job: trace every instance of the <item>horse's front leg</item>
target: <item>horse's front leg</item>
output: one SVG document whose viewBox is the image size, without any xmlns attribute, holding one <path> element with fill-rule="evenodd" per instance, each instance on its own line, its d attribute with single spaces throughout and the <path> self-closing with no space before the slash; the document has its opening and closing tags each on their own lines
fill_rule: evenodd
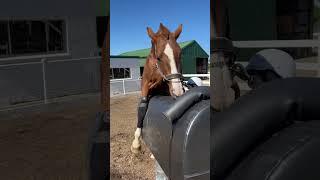
<svg viewBox="0 0 320 180">
<path fill-rule="evenodd" d="M 149 88 L 147 83 L 143 83 L 142 88 L 141 95 L 142 95 L 137 111 L 138 111 L 138 115 L 137 128 L 134 135 L 134 139 L 131 146 L 131 151 L 135 154 L 139 153 L 141 146 L 140 140 L 141 138 L 141 132 L 143 125 L 143 121 L 147 110 L 148 104 L 148 98 Z"/>
</svg>

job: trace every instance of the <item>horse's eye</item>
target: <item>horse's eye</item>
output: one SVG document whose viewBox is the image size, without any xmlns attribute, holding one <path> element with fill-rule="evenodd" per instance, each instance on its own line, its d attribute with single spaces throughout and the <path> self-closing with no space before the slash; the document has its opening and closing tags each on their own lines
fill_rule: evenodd
<svg viewBox="0 0 320 180">
<path fill-rule="evenodd" d="M 158 56 L 157 60 L 160 61 L 160 58 Z"/>
</svg>

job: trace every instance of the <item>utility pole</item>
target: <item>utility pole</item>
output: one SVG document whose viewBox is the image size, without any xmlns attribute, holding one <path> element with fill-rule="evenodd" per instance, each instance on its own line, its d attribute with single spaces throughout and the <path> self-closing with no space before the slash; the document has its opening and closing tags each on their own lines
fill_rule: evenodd
<svg viewBox="0 0 320 180">
<path fill-rule="evenodd" d="M 107 31 L 105 35 L 104 41 L 102 49 L 102 59 L 100 68 L 101 76 L 101 102 L 103 110 L 103 112 L 109 112 L 110 108 L 110 97 L 109 99 L 110 90 L 109 75 L 108 77 L 110 66 L 110 22 L 110 16 L 107 16 Z"/>
<path fill-rule="evenodd" d="M 228 64 L 231 60 L 230 53 L 231 55 L 233 51 L 233 47 L 232 42 L 230 39 L 230 33 L 227 3 L 229 3 L 225 0 L 211 0 L 210 11 L 210 49 L 210 70 L 211 78 L 210 76 L 211 96 L 211 107 L 218 111 L 222 111 L 234 102 L 235 98 L 235 93 L 231 88 L 233 84 L 233 79 L 229 70 Z"/>
</svg>

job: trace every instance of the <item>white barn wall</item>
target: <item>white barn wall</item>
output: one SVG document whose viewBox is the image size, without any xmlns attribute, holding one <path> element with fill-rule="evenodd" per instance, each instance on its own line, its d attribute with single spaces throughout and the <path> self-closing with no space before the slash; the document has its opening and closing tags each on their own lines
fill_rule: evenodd
<svg viewBox="0 0 320 180">
<path fill-rule="evenodd" d="M 111 56 L 110 61 L 110 67 L 113 68 L 130 68 L 131 74 L 131 79 L 135 80 L 139 79 L 140 75 L 140 71 L 139 60 L 138 58 L 112 58 Z"/>
<path fill-rule="evenodd" d="M 97 39 L 96 34 L 97 36 L 96 27 L 96 17 L 94 16 L 84 17 L 72 16 L 67 18 L 67 19 L 69 26 L 68 34 L 69 38 L 69 48 L 71 57 L 74 58 L 92 57 L 98 55 L 99 49 L 97 43 Z"/>
<path fill-rule="evenodd" d="M 41 59 L 45 58 L 47 62 L 46 65 L 47 97 L 52 98 L 77 94 L 94 93 L 100 92 L 100 65 L 101 57 L 97 57 L 98 51 L 96 32 L 96 16 L 92 15 L 93 16 L 76 16 L 58 17 L 66 20 L 67 28 L 68 49 L 67 53 L 53 54 L 49 56 L 43 55 L 39 55 L 35 56 L 31 55 L 27 55 L 7 58 L 0 58 L 0 88 L 0 103 L 0 108 L 22 103 L 26 102 L 39 101 L 45 100 L 44 99 L 43 67 L 41 63 Z M 8 17 L 1 17 L 0 19 L 10 18 Z M 39 17 L 32 17 L 35 18 L 43 18 L 43 16 Z M 85 58 L 85 60 L 78 60 L 81 58 Z M 63 60 L 57 63 L 56 60 Z M 65 61 L 70 59 L 74 59 L 71 61 Z M 24 19 L 23 17 L 19 17 L 17 18 Z"/>
<path fill-rule="evenodd" d="M 3 15 L 18 16 L 33 16 L 62 15 L 72 15 L 83 16 L 94 15 L 98 14 L 101 2 L 96 0 L 6 0 L 1 3 L 0 10 L 0 15 L 5 16 Z"/>
<path fill-rule="evenodd" d="M 110 81 L 110 96 L 125 94 L 129 93 L 134 92 L 140 91 L 140 84 L 141 82 L 140 77 L 140 73 L 139 58 L 122 58 L 116 57 L 118 58 L 112 58 L 111 56 L 110 61 L 110 68 L 130 68 L 131 78 L 123 79 L 115 79 Z"/>
</svg>

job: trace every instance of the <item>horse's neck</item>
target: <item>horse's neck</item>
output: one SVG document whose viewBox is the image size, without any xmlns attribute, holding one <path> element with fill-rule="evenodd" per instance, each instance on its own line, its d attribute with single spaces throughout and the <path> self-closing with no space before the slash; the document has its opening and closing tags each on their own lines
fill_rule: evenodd
<svg viewBox="0 0 320 180">
<path fill-rule="evenodd" d="M 155 47 L 156 46 L 152 43 L 151 49 L 149 54 L 148 58 L 156 58 Z"/>
<path fill-rule="evenodd" d="M 166 88 L 164 88 L 166 84 L 163 82 L 162 77 L 158 74 L 156 66 L 157 60 L 154 55 L 155 54 L 150 53 L 147 58 L 146 61 L 146 63 L 144 67 L 143 78 L 145 81 L 146 84 L 147 82 L 151 93 L 157 95 L 162 93 L 159 93 L 165 91 Z"/>
<path fill-rule="evenodd" d="M 152 66 L 149 68 L 153 68 L 155 65 L 155 61 L 156 63 L 157 58 L 155 54 L 154 45 L 152 44 L 151 50 L 149 54 L 146 59 L 146 62 L 148 62 L 151 64 L 148 64 Z M 148 63 L 145 64 L 147 65 Z"/>
<path fill-rule="evenodd" d="M 233 80 L 231 74 L 227 65 L 217 66 L 215 66 L 215 65 L 211 67 L 210 73 L 212 73 L 210 85 L 212 90 L 211 103 L 215 109 L 220 110 L 222 110 L 228 107 L 233 103 L 235 98 L 235 94 L 231 87 L 233 83 Z M 226 62 L 226 60 L 222 55 L 214 53 L 211 57 L 211 63 L 214 64 L 216 63 L 219 64 L 219 62 Z"/>
</svg>

